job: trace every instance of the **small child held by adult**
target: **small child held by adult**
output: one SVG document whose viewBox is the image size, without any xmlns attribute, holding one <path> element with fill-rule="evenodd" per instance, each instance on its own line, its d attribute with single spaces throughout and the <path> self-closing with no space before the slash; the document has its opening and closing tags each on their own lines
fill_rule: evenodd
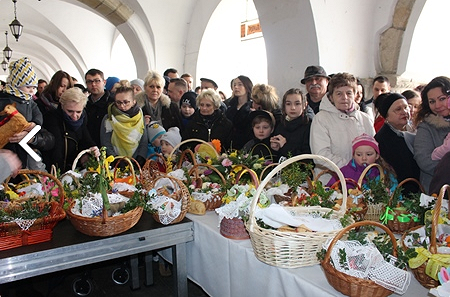
<svg viewBox="0 0 450 297">
<path fill-rule="evenodd" d="M 163 126 L 158 123 L 159 122 L 153 121 L 147 127 L 149 138 L 148 149 L 147 154 L 147 158 L 155 154 L 160 154 L 161 152 L 161 143 L 160 141 L 162 137 L 166 132 Z M 152 159 L 156 159 L 156 156 L 153 156 Z"/>
<path fill-rule="evenodd" d="M 365 133 L 355 138 L 352 142 L 352 154 L 353 158 L 349 161 L 349 163 L 341 168 L 340 169 L 346 179 L 347 178 L 358 181 L 361 175 L 368 165 L 375 163 L 379 164 L 383 168 L 385 177 L 389 178 L 389 187 L 392 193 L 396 188 L 398 184 L 395 173 L 392 167 L 381 158 L 377 141 L 371 136 Z M 363 187 L 367 185 L 367 180 L 380 179 L 380 173 L 378 168 L 372 168 L 367 172 L 366 177 L 363 181 Z M 326 186 L 332 186 L 336 181 L 336 177 L 332 177 Z M 355 185 L 347 183 L 347 188 L 354 188 Z"/>
<path fill-rule="evenodd" d="M 271 135 L 274 130 L 275 119 L 272 113 L 262 110 L 255 110 L 250 113 L 250 120 L 251 120 L 254 137 L 245 144 L 242 149 L 244 151 L 252 154 L 253 155 L 257 155 L 266 159 L 275 162 L 279 159 L 277 157 L 278 153 L 271 149 L 270 138 Z"/>
<path fill-rule="evenodd" d="M 161 152 L 166 158 L 171 154 L 175 147 L 176 147 L 181 143 L 182 139 L 180 133 L 180 131 L 178 127 L 172 127 L 168 129 L 166 133 L 162 135 L 161 140 Z"/>
</svg>

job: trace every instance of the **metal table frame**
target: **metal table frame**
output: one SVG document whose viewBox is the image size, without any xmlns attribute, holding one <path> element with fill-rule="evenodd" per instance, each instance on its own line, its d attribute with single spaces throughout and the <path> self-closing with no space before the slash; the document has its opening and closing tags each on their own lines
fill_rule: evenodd
<svg viewBox="0 0 450 297">
<path fill-rule="evenodd" d="M 112 237 L 91 237 L 76 231 L 68 220 L 60 221 L 53 231 L 53 237 L 51 241 L 4 251 L 0 251 L 0 284 L 11 282 L 44 274 L 127 256 L 131 256 L 132 275 L 137 272 L 138 253 L 147 252 L 158 249 L 171 247 L 174 259 L 173 274 L 175 278 L 174 283 L 174 290 L 178 296 L 188 296 L 187 288 L 186 243 L 193 240 L 193 223 L 185 218 L 181 223 L 165 226 L 153 220 L 149 214 L 145 212 L 138 224 L 126 232 Z M 136 287 L 136 277 L 132 277 L 133 281 L 132 288 Z M 152 276 L 147 275 L 147 282 L 152 281 Z M 147 273 L 151 273 L 151 269 L 146 269 Z"/>
</svg>

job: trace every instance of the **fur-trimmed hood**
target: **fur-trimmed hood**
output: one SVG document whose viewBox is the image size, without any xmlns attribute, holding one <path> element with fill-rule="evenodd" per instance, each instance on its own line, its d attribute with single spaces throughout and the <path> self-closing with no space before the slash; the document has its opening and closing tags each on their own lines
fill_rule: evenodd
<svg viewBox="0 0 450 297">
<path fill-rule="evenodd" d="M 162 93 L 159 100 L 160 100 L 163 107 L 169 108 L 170 106 L 171 101 L 169 97 L 166 95 Z"/>
<path fill-rule="evenodd" d="M 148 98 L 145 92 L 141 92 L 135 96 L 135 100 L 137 101 L 138 106 L 142 108 L 148 100 Z M 169 97 L 166 95 L 162 93 L 159 100 L 161 101 L 163 107 L 169 108 L 170 106 L 171 101 Z"/>
<path fill-rule="evenodd" d="M 439 129 L 442 128 L 450 128 L 450 121 L 446 121 L 442 116 L 439 116 L 434 114 L 430 114 L 424 118 L 424 122 L 425 122 Z"/>
</svg>

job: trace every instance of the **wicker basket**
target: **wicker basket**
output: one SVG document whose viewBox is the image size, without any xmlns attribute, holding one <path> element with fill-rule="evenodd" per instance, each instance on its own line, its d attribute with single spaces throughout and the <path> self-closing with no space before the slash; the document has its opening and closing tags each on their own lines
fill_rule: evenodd
<svg viewBox="0 0 450 297">
<path fill-rule="evenodd" d="M 190 206 L 190 195 L 188 190 L 185 184 L 180 180 L 176 178 L 170 176 L 164 175 L 160 175 L 153 180 L 148 190 L 155 188 L 155 185 L 158 180 L 162 178 L 166 178 L 171 181 L 174 189 L 173 194 L 169 196 L 171 198 L 177 201 L 181 201 L 182 203 L 181 208 L 181 212 L 177 218 L 173 220 L 170 224 L 174 224 L 179 222 L 183 220 Z M 153 213 L 153 217 L 157 222 L 161 223 L 158 213 Z"/>
<path fill-rule="evenodd" d="M 167 169 L 166 165 L 166 161 L 163 155 L 155 153 L 156 154 L 151 154 L 147 159 L 143 167 L 142 167 L 140 176 L 141 182 L 144 188 L 149 188 L 151 183 L 153 179 L 161 175 L 164 175 Z"/>
<path fill-rule="evenodd" d="M 60 220 L 64 219 L 66 214 L 63 209 L 64 199 L 64 190 L 61 182 L 52 175 L 44 172 L 33 170 L 20 170 L 18 174 L 21 175 L 26 175 L 29 183 L 28 175 L 36 175 L 45 176 L 53 180 L 59 188 L 58 193 L 59 201 L 49 201 L 43 203 L 49 203 L 50 205 L 49 215 L 45 217 L 36 219 L 26 232 L 14 222 L 0 223 L 0 251 L 27 245 L 39 243 L 51 240 L 52 238 L 53 229 Z"/>
<path fill-rule="evenodd" d="M 384 297 L 393 294 L 393 292 L 377 284 L 371 280 L 354 277 L 339 271 L 334 268 L 330 261 L 331 251 L 336 243 L 344 234 L 352 229 L 367 225 L 371 225 L 382 229 L 389 235 L 393 245 L 393 255 L 396 256 L 397 241 L 392 232 L 385 226 L 377 222 L 365 221 L 352 224 L 341 230 L 334 238 L 331 242 L 325 255 L 325 257 L 321 263 L 326 277 L 331 286 L 343 294 L 348 296 L 355 297 L 365 296 L 376 297 Z"/>
<path fill-rule="evenodd" d="M 351 214 L 355 220 L 356 221 L 360 221 L 364 220 L 364 218 L 368 210 L 368 208 L 367 204 L 363 198 L 363 203 L 362 201 L 363 206 L 360 210 L 354 211 L 350 209 L 346 212 Z M 345 182 L 348 184 L 352 184 L 357 189 L 361 192 L 361 188 L 359 183 L 353 179 L 349 178 L 345 178 Z M 338 180 L 330 187 L 334 189 L 336 188 L 341 184 L 341 180 Z"/>
<path fill-rule="evenodd" d="M 382 215 L 383 211 L 384 204 L 382 203 L 378 203 L 374 204 L 369 202 L 367 204 L 368 208 L 366 213 L 364 217 L 364 220 L 374 221 L 376 222 L 380 222 L 380 216 Z M 371 168 L 376 167 L 379 169 L 380 175 L 380 180 L 384 180 L 385 176 L 382 166 L 376 163 L 372 163 L 365 168 L 360 177 L 358 181 L 358 183 L 361 189 L 362 189 L 363 182 L 366 175 Z"/>
<path fill-rule="evenodd" d="M 124 183 L 135 186 L 137 184 L 141 182 L 140 179 L 141 168 L 139 164 L 134 158 L 130 158 L 122 156 L 116 156 L 115 158 L 116 162 L 114 167 L 113 176 L 113 182 L 116 183 Z M 130 169 L 130 174 L 128 177 L 118 178 L 117 175 L 119 164 L 122 162 L 126 162 L 128 165 Z M 130 198 L 134 195 L 134 191 L 124 190 L 126 191 L 119 191 L 119 195 L 120 194 L 126 197 Z M 133 163 L 134 163 L 139 171 L 137 175 L 136 172 L 134 168 Z"/>
<path fill-rule="evenodd" d="M 196 164 L 190 169 L 188 173 L 191 178 L 195 180 L 196 184 L 197 187 L 201 188 L 203 181 L 200 176 L 202 171 L 201 168 L 206 168 L 213 171 L 218 175 L 221 180 L 223 185 L 226 183 L 226 180 L 220 171 L 212 165 L 200 163 L 201 164 Z M 212 195 L 211 199 L 208 199 L 208 200 L 204 202 L 206 209 L 207 210 L 214 210 L 222 205 L 222 198 L 224 194 L 224 192 L 219 192 L 217 193 Z"/>
<path fill-rule="evenodd" d="M 392 219 L 385 218 L 387 227 L 394 233 L 402 234 L 406 231 L 419 224 L 411 218 L 410 218 L 409 222 L 403 222 L 399 221 L 399 217 L 412 214 L 406 209 L 393 207 L 391 208 L 392 212 Z M 417 184 L 422 192 L 425 192 L 422 186 L 418 180 L 414 178 L 407 178 L 402 181 L 397 185 L 397 189 L 401 187 L 404 184 L 408 182 L 413 182 Z M 391 196 L 388 205 L 391 205 L 395 194 L 395 190 Z M 383 207 L 383 212 L 386 212 L 386 208 L 387 207 Z M 384 216 L 389 215 L 385 213 Z"/>
<path fill-rule="evenodd" d="M 220 223 L 220 234 L 228 238 L 238 240 L 242 240 L 249 239 L 250 237 L 245 227 L 244 221 L 240 218 L 234 217 L 236 218 L 228 218 L 224 217 Z M 257 189 L 259 185 L 259 179 L 257 175 L 254 171 L 243 165 L 240 165 L 244 168 L 236 174 L 235 184 L 238 184 L 241 178 L 245 174 L 249 174 L 251 178 L 252 183 Z"/>
<path fill-rule="evenodd" d="M 92 236 L 106 237 L 122 233 L 130 229 L 138 222 L 142 215 L 143 211 L 143 207 L 137 207 L 134 209 L 123 214 L 111 217 L 108 216 L 106 208 L 103 208 L 102 217 L 86 217 L 75 214 L 71 211 L 75 203 L 74 200 L 66 211 L 71 222 L 75 229 L 87 235 Z M 129 158 L 123 157 L 115 157 L 120 159 L 116 164 L 116 168 L 121 159 L 122 160 L 127 160 L 130 165 L 130 170 L 132 170 L 133 179 L 136 183 L 137 180 L 132 163 Z M 74 169 L 80 157 L 86 153 L 90 152 L 90 150 L 86 150 L 79 153 L 77 157 L 74 161 L 73 168 Z M 98 172 L 86 172 L 86 174 L 94 173 Z"/>
<path fill-rule="evenodd" d="M 307 154 L 303 154 L 288 159 L 280 164 L 268 174 L 259 186 L 250 207 L 250 212 L 249 219 L 246 226 L 250 236 L 254 252 L 257 258 L 264 263 L 275 266 L 286 268 L 294 268 L 312 265 L 319 263 L 316 253 L 321 250 L 323 244 L 327 239 L 335 236 L 340 230 L 336 230 L 331 232 L 284 232 L 276 230 L 262 228 L 256 223 L 255 212 L 261 193 L 272 177 L 285 167 L 294 162 L 307 159 L 319 160 L 329 165 L 338 175 L 341 180 L 344 180 L 344 176 L 338 167 L 330 160 L 322 156 Z M 329 213 L 331 209 L 315 206 L 309 207 L 288 207 L 288 210 L 297 214 L 308 214 L 313 212 L 322 214 Z M 347 193 L 346 183 L 342 183 L 344 200 L 340 210 L 332 213 L 331 218 L 339 218 L 343 217 L 346 211 Z"/>
<path fill-rule="evenodd" d="M 172 152 L 169 155 L 167 159 L 171 161 L 171 162 L 174 161 L 175 157 L 174 155 L 178 152 L 181 147 L 181 146 L 185 145 L 189 143 L 193 143 L 193 144 L 197 145 L 198 143 L 205 144 L 211 147 L 213 149 L 210 151 L 214 152 L 214 157 L 217 158 L 219 157 L 219 154 L 213 146 L 212 144 L 201 139 L 191 138 L 192 139 L 187 139 L 181 142 L 173 148 Z M 191 148 L 189 148 L 189 149 L 194 156 L 193 149 L 194 151 L 195 146 Z M 195 160 L 195 157 L 192 158 Z"/>
<path fill-rule="evenodd" d="M 430 241 L 429 250 L 431 254 L 437 254 L 437 241 L 436 239 L 437 229 L 442 203 L 446 191 L 449 192 L 450 186 L 445 184 L 441 189 L 434 208 L 434 212 L 432 217 L 431 226 Z M 420 266 L 411 270 L 416 279 L 420 284 L 426 288 L 430 289 L 439 286 L 439 281 L 434 279 L 426 274 L 426 269 L 428 261 L 427 261 Z M 405 251 L 407 248 L 404 241 L 407 235 L 415 230 L 416 230 L 424 226 L 417 226 L 412 228 L 407 232 L 403 233 L 401 240 L 402 247 Z M 447 216 L 450 220 L 450 211 Z"/>
</svg>

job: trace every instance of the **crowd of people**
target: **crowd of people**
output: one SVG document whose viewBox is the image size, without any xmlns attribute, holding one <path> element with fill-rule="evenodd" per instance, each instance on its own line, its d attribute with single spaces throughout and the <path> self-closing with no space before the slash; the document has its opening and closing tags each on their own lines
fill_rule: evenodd
<svg viewBox="0 0 450 297">
<path fill-rule="evenodd" d="M 443 184 L 448 182 L 448 174 L 443 173 L 450 161 L 450 79 L 444 76 L 436 77 L 427 84 L 401 93 L 392 92 L 388 77 L 382 76 L 375 77 L 372 84 L 372 98 L 366 98 L 363 84 L 353 75 L 345 72 L 328 75 L 322 66 L 308 66 L 300 80 L 306 91 L 294 87 L 286 91 L 280 100 L 274 87 L 267 84 L 254 84 L 248 76 L 240 75 L 231 80 L 232 95 L 228 98 L 218 91 L 218 84 L 210 78 L 200 78 L 201 86 L 194 88 L 192 75 L 186 73 L 179 76 L 177 69 L 167 69 L 162 75 L 155 71 L 149 71 L 144 79 L 122 80 L 116 77 L 106 77 L 101 70 L 91 69 L 86 72 L 84 85 L 79 83 L 65 71 L 58 70 L 48 82 L 37 78 L 30 61 L 25 57 L 10 64 L 8 79 L 0 96 L 0 110 L 8 104 L 15 104 L 17 109 L 32 125 L 25 131 L 12 135 L 0 155 L 0 163 L 8 164 L 8 175 L 17 171 L 19 167 L 44 170 L 54 165 L 63 172 L 70 169 L 78 153 L 88 148 L 95 155 L 99 154 L 99 147 L 106 147 L 108 155 L 133 157 L 142 166 L 147 158 L 155 154 L 169 155 L 182 141 L 194 139 L 210 142 L 214 139 L 219 139 L 223 150 L 240 150 L 268 158 L 274 162 L 297 155 L 310 153 L 323 156 L 334 162 L 347 176 L 356 177 L 370 164 L 378 162 L 394 185 L 409 177 L 419 179 L 428 194 L 436 193 Z M 43 127 L 28 144 L 42 156 L 42 162 L 35 161 L 17 144 L 36 124 Z M 81 165 L 87 160 L 87 155 L 80 159 Z M 407 191 L 419 191 L 413 185 Z M 333 183 L 329 176 L 325 182 Z"/>
</svg>

